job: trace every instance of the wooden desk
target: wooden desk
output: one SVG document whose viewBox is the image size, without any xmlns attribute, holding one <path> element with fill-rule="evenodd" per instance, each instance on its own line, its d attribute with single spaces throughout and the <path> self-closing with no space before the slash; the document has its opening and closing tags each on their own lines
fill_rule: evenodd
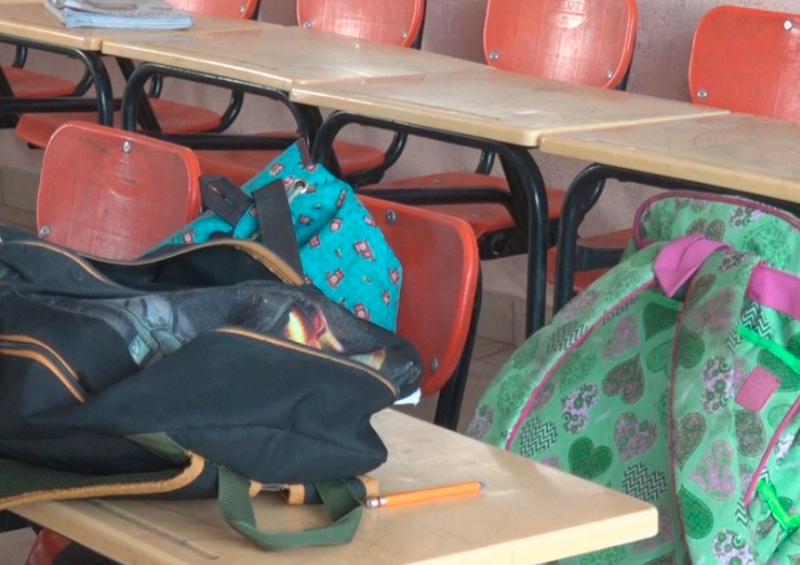
<svg viewBox="0 0 800 565">
<path fill-rule="evenodd" d="M 556 310 L 570 298 L 573 275 L 571 264 L 574 256 L 578 225 L 571 219 L 576 208 L 584 206 L 599 178 L 618 178 L 667 187 L 689 187 L 710 190 L 727 189 L 757 198 L 800 203 L 800 125 L 743 114 L 732 114 L 667 123 L 647 124 L 600 130 L 544 135 L 539 148 L 547 153 L 596 162 L 591 174 L 579 176 L 570 189 L 572 196 L 565 199 L 562 215 L 564 242 L 559 242 L 559 268 L 556 286 Z"/>
<path fill-rule="evenodd" d="M 164 35 L 183 34 L 224 29 L 240 30 L 256 26 L 262 27 L 271 25 L 242 19 L 200 16 L 195 16 L 193 25 L 190 29 L 181 31 L 86 28 L 67 28 L 46 10 L 42 2 L 4 2 L 0 6 L 0 41 L 54 52 L 78 58 L 83 62 L 91 76 L 97 92 L 97 104 L 88 99 L 64 97 L 57 99 L 34 99 L 20 100 L 12 98 L 9 83 L 0 68 L 0 111 L 10 114 L 41 111 L 64 111 L 97 108 L 99 123 L 109 125 L 113 124 L 113 93 L 110 79 L 99 54 L 102 43 L 107 37 L 123 37 L 133 34 Z M 132 71 L 132 64 L 128 61 L 123 69 L 125 76 Z"/>
<path fill-rule="evenodd" d="M 241 32 L 221 31 L 186 35 L 127 37 L 104 41 L 102 50 L 105 54 L 145 61 L 128 83 L 122 106 L 122 127 L 130 131 L 136 130 L 138 120 L 139 100 L 147 81 L 154 75 L 171 76 L 230 88 L 278 100 L 289 108 L 295 118 L 299 134 L 310 141 L 323 119 L 318 108 L 294 104 L 289 101 L 288 93 L 295 85 L 366 76 L 395 76 L 429 72 L 470 69 L 486 69 L 485 65 L 412 49 L 295 27 L 278 29 L 262 27 Z M 265 138 L 237 139 L 231 136 L 200 139 L 195 138 L 170 138 L 177 143 L 203 143 L 199 148 L 212 149 L 258 148 Z M 251 146 L 243 147 L 242 141 Z"/>
<path fill-rule="evenodd" d="M 100 51 L 102 43 L 105 39 L 144 34 L 157 36 L 220 30 L 225 29 L 239 30 L 259 26 L 268 26 L 280 28 L 280 26 L 239 19 L 203 16 L 194 16 L 194 23 L 192 27 L 183 31 L 167 30 L 145 30 L 86 28 L 67 28 L 43 7 L 43 0 L 38 2 L 0 0 L 0 33 L 14 38 L 41 42 L 60 47 L 79 49 L 85 51 Z"/>
<path fill-rule="evenodd" d="M 296 86 L 289 95 L 295 102 L 353 112 L 376 118 L 401 122 L 528 147 L 537 147 L 541 136 L 553 132 L 585 130 L 627 124 L 666 121 L 727 112 L 664 99 L 611 90 L 583 86 L 485 68 L 455 72 L 442 72 L 401 77 L 373 78 Z"/>
<path fill-rule="evenodd" d="M 800 202 L 800 125 L 743 114 L 732 114 L 677 122 L 641 125 L 576 133 L 547 135 L 541 140 L 540 149 L 546 153 L 586 160 L 622 168 L 716 186 L 755 195 Z"/>
<path fill-rule="evenodd" d="M 546 195 L 539 171 L 525 149 L 537 147 L 541 136 L 554 132 L 588 130 L 616 125 L 677 120 L 726 112 L 684 103 L 622 92 L 582 86 L 503 71 L 481 69 L 455 72 L 420 74 L 413 76 L 362 79 L 301 85 L 293 87 L 290 97 L 295 102 L 349 112 L 387 123 L 389 128 L 399 128 L 414 134 L 491 150 L 497 147 L 480 147 L 476 139 L 498 142 L 513 148 L 518 163 L 515 174 L 508 178 L 521 225 L 528 227 L 528 275 L 526 332 L 530 334 L 544 324 L 547 227 Z M 345 118 L 335 115 L 320 131 L 316 144 L 330 149 L 332 136 L 326 130 L 341 127 Z M 509 163 L 513 156 L 500 156 Z"/>
<path fill-rule="evenodd" d="M 184 35 L 131 37 L 108 39 L 103 44 L 102 51 L 106 54 L 130 58 L 242 81 L 287 92 L 296 84 L 369 76 L 393 76 L 435 71 L 486 68 L 483 65 L 427 52 L 294 27 L 277 28 L 265 26 L 244 31 L 214 31 Z"/>
<path fill-rule="evenodd" d="M 374 424 L 389 448 L 389 461 L 372 474 L 380 479 L 381 491 L 386 493 L 479 479 L 488 485 L 477 495 L 376 510 L 364 510 L 362 522 L 354 540 L 347 546 L 301 549 L 267 555 L 224 525 L 214 501 L 167 502 L 149 501 L 108 501 L 54 502 L 19 507 L 15 512 L 92 548 L 125 565 L 196 565 L 208 563 L 245 565 L 266 563 L 294 564 L 323 563 L 327 565 L 476 564 L 536 564 L 654 536 L 657 531 L 657 511 L 648 504 L 391 410 L 374 416 Z M 320 522 L 319 508 L 286 506 L 271 494 L 261 494 L 255 503 L 258 522 L 264 528 L 303 528 Z"/>
</svg>

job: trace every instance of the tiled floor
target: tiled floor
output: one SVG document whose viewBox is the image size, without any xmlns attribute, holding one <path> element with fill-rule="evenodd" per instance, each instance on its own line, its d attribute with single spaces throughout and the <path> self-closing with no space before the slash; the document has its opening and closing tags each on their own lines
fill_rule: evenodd
<svg viewBox="0 0 800 565">
<path fill-rule="evenodd" d="M 477 338 L 475 345 L 458 430 L 462 432 L 466 429 L 475 408 L 483 392 L 514 349 L 512 345 L 481 338 Z M 30 529 L 0 534 L 0 565 L 23 565 L 34 538 L 33 534 Z M 402 408 L 403 412 L 422 418 L 428 421 L 432 421 L 436 406 L 436 396 L 423 400 L 418 406 Z"/>
</svg>

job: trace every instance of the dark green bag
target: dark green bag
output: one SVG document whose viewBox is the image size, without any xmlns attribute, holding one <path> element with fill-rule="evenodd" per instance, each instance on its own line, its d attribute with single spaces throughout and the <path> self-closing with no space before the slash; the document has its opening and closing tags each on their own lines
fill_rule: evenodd
<svg viewBox="0 0 800 565">
<path fill-rule="evenodd" d="M 303 545 L 347 543 L 358 525 L 361 508 L 342 479 L 369 472 L 386 460 L 386 449 L 370 424 L 370 416 L 420 386 L 420 362 L 414 348 L 398 336 L 360 319 L 322 295 L 291 267 L 298 258 L 282 259 L 262 245 L 242 240 L 216 240 L 131 263 L 115 263 L 86 258 L 0 225 L 0 459 L 0 510 L 33 501 L 110 496 L 144 495 L 171 498 L 217 497 L 227 523 L 266 549 L 282 549 Z M 257 530 L 249 497 L 250 489 L 286 483 L 315 483 L 334 524 L 323 528 L 290 533 L 268 533 Z"/>
</svg>

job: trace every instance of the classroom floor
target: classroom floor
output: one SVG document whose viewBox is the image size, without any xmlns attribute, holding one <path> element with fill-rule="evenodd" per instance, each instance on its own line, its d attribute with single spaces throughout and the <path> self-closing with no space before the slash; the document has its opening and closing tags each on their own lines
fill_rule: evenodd
<svg viewBox="0 0 800 565">
<path fill-rule="evenodd" d="M 475 344 L 458 430 L 463 433 L 469 423 L 472 414 L 483 392 L 497 373 L 502 365 L 515 349 L 515 345 L 478 337 Z M 34 540 L 33 532 L 28 529 L 0 534 L 0 565 L 24 565 L 27 555 Z M 435 412 L 436 404 L 436 396 L 423 400 L 418 406 L 401 408 L 402 412 L 431 421 Z"/>
</svg>

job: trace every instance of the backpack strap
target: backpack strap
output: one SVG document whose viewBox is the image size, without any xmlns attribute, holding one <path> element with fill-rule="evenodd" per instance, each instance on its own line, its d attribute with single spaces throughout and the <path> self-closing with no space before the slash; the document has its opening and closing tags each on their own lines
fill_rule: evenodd
<svg viewBox="0 0 800 565">
<path fill-rule="evenodd" d="M 258 219 L 258 232 L 261 237 L 261 241 L 299 273 L 303 272 L 300 257 L 299 248 L 289 204 L 283 184 L 280 179 L 276 179 L 248 194 L 225 177 L 218 175 L 203 175 L 200 180 L 203 203 L 205 207 L 215 213 L 229 225 L 235 228 L 254 208 Z"/>
<path fill-rule="evenodd" d="M 261 236 L 261 242 L 266 245 L 287 262 L 298 273 L 303 274 L 299 248 L 288 200 L 281 180 L 277 179 L 252 193 L 259 224 L 259 232 Z"/>
<path fill-rule="evenodd" d="M 111 475 L 91 475 L 55 470 L 14 461 L 0 460 L 0 511 L 22 504 L 46 501 L 161 494 L 174 492 L 189 487 L 207 471 L 213 472 L 214 466 L 198 455 L 184 450 L 164 434 L 140 434 L 129 438 L 179 466 L 162 471 Z M 361 518 L 362 506 L 343 479 L 318 482 L 315 486 L 332 524 L 300 531 L 268 532 L 257 528 L 251 500 L 251 482 L 239 474 L 224 467 L 217 467 L 218 474 L 217 489 L 219 507 L 226 522 L 235 530 L 264 549 L 279 550 L 316 545 L 338 545 L 348 543 L 354 536 Z"/>
<path fill-rule="evenodd" d="M 271 532 L 258 529 L 256 523 L 249 491 L 251 483 L 240 475 L 225 468 L 219 468 L 218 492 L 219 506 L 226 522 L 235 530 L 264 549 L 273 550 L 281 550 L 314 545 L 339 545 L 348 543 L 354 536 L 362 514 L 362 507 L 351 491 L 344 480 L 321 481 L 315 485 L 320 495 L 326 512 L 331 519 L 332 524 L 300 531 L 286 532 Z"/>
<path fill-rule="evenodd" d="M 691 279 L 676 328 L 671 367 L 672 391 L 670 434 L 676 497 L 682 518 L 688 548 L 694 562 L 701 562 L 712 551 L 728 543 L 739 549 L 744 563 L 748 554 L 756 562 L 768 562 L 770 550 L 761 555 L 756 528 L 762 518 L 750 519 L 745 502 L 749 481 L 766 446 L 765 430 L 766 418 L 741 406 L 738 392 L 756 367 L 757 348 L 742 338 L 739 327 L 759 315 L 750 308 L 747 296 L 748 283 L 760 262 L 759 256 L 726 250 L 717 250 L 709 255 Z M 695 355 L 683 354 L 691 349 Z"/>
</svg>

